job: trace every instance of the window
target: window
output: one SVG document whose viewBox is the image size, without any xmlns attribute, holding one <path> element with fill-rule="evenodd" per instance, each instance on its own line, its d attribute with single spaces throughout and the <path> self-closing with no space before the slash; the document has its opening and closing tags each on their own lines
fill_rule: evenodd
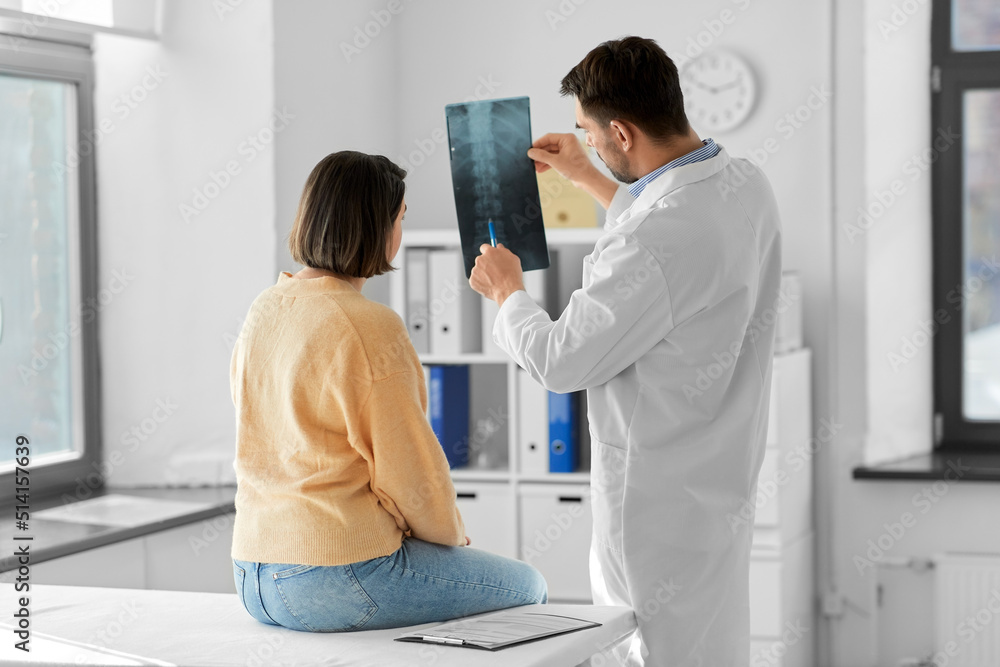
<svg viewBox="0 0 1000 667">
<path fill-rule="evenodd" d="M 96 311 L 86 305 L 94 303 L 96 276 L 95 199 L 92 145 L 83 140 L 93 129 L 92 97 L 93 71 L 89 46 L 27 39 L 0 34 L 0 480 L 7 491 L 0 504 L 13 504 L 14 449 L 19 434 L 30 439 L 29 481 L 31 498 L 70 491 L 95 471 L 100 447 Z"/>
<path fill-rule="evenodd" d="M 980 447 L 1000 451 L 1000 5 L 994 0 L 935 0 L 932 42 L 932 106 L 934 313 L 937 330 L 934 353 L 935 401 L 938 446 L 948 448 Z"/>
</svg>

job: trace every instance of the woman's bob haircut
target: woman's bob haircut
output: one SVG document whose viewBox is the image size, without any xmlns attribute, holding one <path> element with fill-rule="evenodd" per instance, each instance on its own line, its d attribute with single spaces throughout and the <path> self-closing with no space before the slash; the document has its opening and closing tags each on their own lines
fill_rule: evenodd
<svg viewBox="0 0 1000 667">
<path fill-rule="evenodd" d="M 354 151 L 339 151 L 326 156 L 312 170 L 304 187 L 288 242 L 292 258 L 303 266 L 331 271 L 345 276 L 367 278 L 395 270 L 386 257 L 395 221 L 402 206 L 405 190 L 404 179 L 406 172 L 382 155 L 371 155 Z"/>
</svg>

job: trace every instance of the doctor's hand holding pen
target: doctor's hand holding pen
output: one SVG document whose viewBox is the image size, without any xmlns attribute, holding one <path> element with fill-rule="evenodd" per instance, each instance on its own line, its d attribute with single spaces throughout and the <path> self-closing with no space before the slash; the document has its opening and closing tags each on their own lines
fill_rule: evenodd
<svg viewBox="0 0 1000 667">
<path fill-rule="evenodd" d="M 536 172 L 542 173 L 551 168 L 596 199 L 604 208 L 608 208 L 618 188 L 612 180 L 600 172 L 587 155 L 576 134 L 570 133 L 549 133 L 537 139 L 527 153 L 528 157 L 535 161 Z"/>
<path fill-rule="evenodd" d="M 520 259 L 500 242 L 495 246 L 485 243 L 480 246 L 481 254 L 477 257 L 469 281 L 471 286 L 475 291 L 501 306 L 509 295 L 516 291 L 524 289 Z"/>
</svg>

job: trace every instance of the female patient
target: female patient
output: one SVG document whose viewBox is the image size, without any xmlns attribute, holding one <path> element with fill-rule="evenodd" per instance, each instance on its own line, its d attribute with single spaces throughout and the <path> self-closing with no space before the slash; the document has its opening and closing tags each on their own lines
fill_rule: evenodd
<svg viewBox="0 0 1000 667">
<path fill-rule="evenodd" d="M 469 548 L 444 453 L 425 416 L 427 400 L 422 367 L 401 319 L 392 309 L 368 299 L 359 291 L 368 277 L 388 272 L 400 245 L 406 173 L 383 156 L 344 151 L 324 157 L 307 178 L 289 240 L 291 256 L 306 267 L 294 275 L 284 272 L 251 305 L 232 357 L 231 384 L 237 419 L 236 472 L 238 485 L 232 552 L 236 589 L 245 608 L 258 621 L 302 631 L 324 632 L 398 627 L 547 601 L 546 582 L 529 564 Z"/>
</svg>

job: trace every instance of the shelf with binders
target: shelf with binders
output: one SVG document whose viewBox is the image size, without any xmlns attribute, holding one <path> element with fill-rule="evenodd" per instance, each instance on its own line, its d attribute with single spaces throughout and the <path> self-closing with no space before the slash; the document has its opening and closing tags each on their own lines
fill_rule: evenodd
<svg viewBox="0 0 1000 667">
<path fill-rule="evenodd" d="M 440 229 L 408 230 L 402 234 L 400 248 L 395 263 L 400 269 L 389 274 L 389 305 L 405 318 L 408 298 L 407 289 L 412 277 L 410 271 L 412 267 L 408 261 L 409 249 L 423 248 L 446 249 L 460 249 L 460 237 L 457 229 Z M 546 228 L 546 236 L 550 249 L 568 249 L 572 255 L 581 257 L 590 253 L 597 241 L 605 233 L 602 227 L 582 227 L 580 228 Z M 569 272 L 574 272 L 576 282 L 580 280 L 580 263 L 572 261 L 575 257 L 567 257 L 559 266 L 559 279 Z M 545 273 L 551 270 L 526 272 L 526 276 L 538 273 Z M 461 281 L 467 286 L 467 281 L 463 272 Z M 448 293 L 436 296 L 450 297 Z M 421 270 L 418 262 L 417 271 Z"/>
<path fill-rule="evenodd" d="M 518 378 L 526 373 L 491 340 L 497 305 L 472 291 L 464 271 L 458 230 L 415 230 L 404 233 L 396 263 L 400 270 L 390 274 L 390 305 L 403 317 L 424 368 L 431 399 L 431 369 L 438 367 L 462 367 L 466 370 L 436 371 L 439 375 L 468 373 L 467 390 L 459 379 L 458 392 L 468 391 L 468 395 L 441 397 L 442 404 L 457 407 L 462 422 L 463 402 L 469 400 L 469 420 L 457 428 L 465 438 L 467 455 L 460 451 L 458 434 L 445 435 L 442 446 L 449 455 L 453 480 L 467 482 L 586 483 L 589 479 L 589 430 L 586 419 L 585 392 L 578 392 L 572 397 L 572 422 L 575 426 L 571 462 L 556 468 L 567 472 L 549 472 L 546 462 L 529 465 L 524 439 L 533 428 L 534 452 L 549 447 L 548 392 L 528 377 L 526 382 Z M 561 313 L 573 291 L 581 286 L 582 259 L 591 253 L 603 230 L 599 228 L 546 229 L 551 264 L 548 269 L 524 273 L 525 290 L 554 318 Z M 522 425 L 520 400 L 529 390 L 535 398 L 535 413 Z"/>
<path fill-rule="evenodd" d="M 504 481 L 509 479 L 509 435 L 510 423 L 508 407 L 507 365 L 502 363 L 486 364 L 443 364 L 423 365 L 428 400 L 427 417 L 444 451 L 454 479 Z"/>
<path fill-rule="evenodd" d="M 519 483 L 588 483 L 590 478 L 590 438 L 587 414 L 586 392 L 580 391 L 567 394 L 554 394 L 541 386 L 516 364 L 512 364 L 515 412 L 512 445 L 512 468 Z"/>
</svg>

